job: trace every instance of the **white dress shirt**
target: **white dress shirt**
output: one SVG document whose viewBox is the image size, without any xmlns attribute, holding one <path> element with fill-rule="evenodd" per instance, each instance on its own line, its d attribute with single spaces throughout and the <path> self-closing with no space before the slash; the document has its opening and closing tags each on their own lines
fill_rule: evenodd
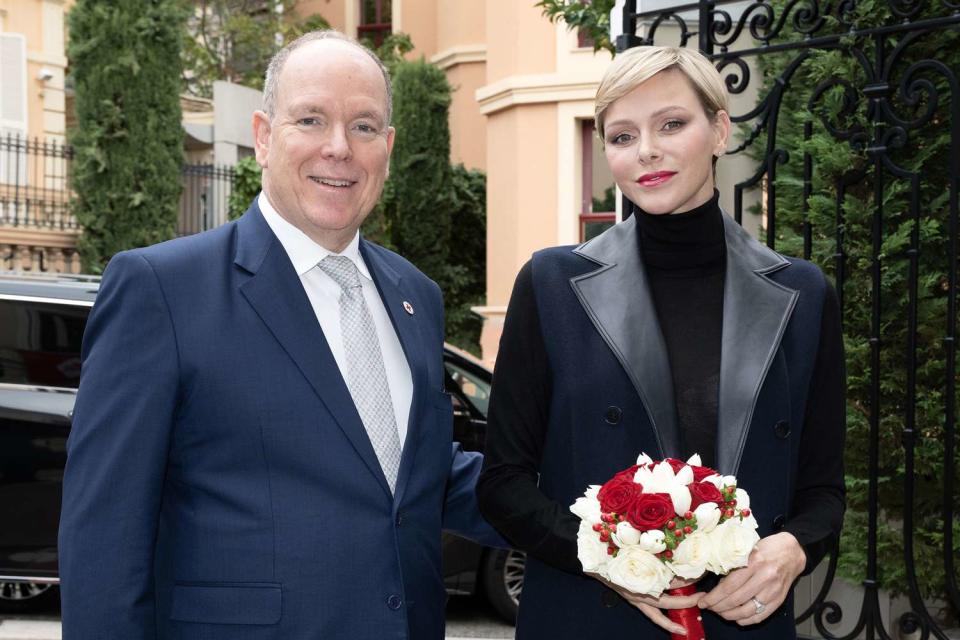
<svg viewBox="0 0 960 640">
<path fill-rule="evenodd" d="M 339 307 L 341 287 L 316 265 L 325 257 L 335 254 L 316 243 L 300 230 L 279 215 L 262 191 L 258 198 L 258 205 L 267 223 L 286 251 L 299 277 L 342 375 L 346 381 L 346 360 L 340 324 Z M 359 251 L 359 231 L 341 254 L 354 262 L 361 276 L 363 295 L 374 322 L 382 353 L 400 441 L 402 447 L 407 433 L 413 390 L 412 375 L 401 345 L 383 302 Z"/>
</svg>

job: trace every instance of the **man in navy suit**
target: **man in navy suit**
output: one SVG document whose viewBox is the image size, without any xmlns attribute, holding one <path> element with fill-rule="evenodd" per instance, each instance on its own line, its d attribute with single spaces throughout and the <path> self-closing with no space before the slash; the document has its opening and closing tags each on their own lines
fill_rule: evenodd
<svg viewBox="0 0 960 640">
<path fill-rule="evenodd" d="M 278 640 L 443 638 L 445 597 L 441 568 L 440 531 L 444 528 L 492 545 L 501 541 L 478 515 L 473 492 L 481 460 L 452 443 L 452 406 L 443 388 L 443 309 L 440 289 L 404 259 L 359 237 L 358 229 L 380 196 L 394 139 L 388 74 L 371 52 L 335 32 L 314 32 L 278 52 L 266 75 L 264 109 L 254 114 L 257 159 L 263 170 L 263 191 L 242 218 L 210 232 L 119 254 L 108 265 L 84 338 L 82 376 L 69 443 L 59 543 L 64 638 Z"/>
</svg>

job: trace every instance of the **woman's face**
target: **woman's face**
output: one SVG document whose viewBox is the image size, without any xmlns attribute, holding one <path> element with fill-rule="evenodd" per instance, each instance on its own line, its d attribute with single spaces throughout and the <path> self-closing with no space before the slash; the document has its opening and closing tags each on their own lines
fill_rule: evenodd
<svg viewBox="0 0 960 640">
<path fill-rule="evenodd" d="M 707 116 L 692 86 L 680 70 L 671 69 L 658 73 L 610 105 L 605 113 L 605 155 L 618 186 L 629 199 L 646 212 L 653 214 L 668 214 L 689 211 L 712 198 L 714 187 L 712 159 L 724 150 L 730 127 L 729 116 L 721 110 L 712 121 Z"/>
</svg>

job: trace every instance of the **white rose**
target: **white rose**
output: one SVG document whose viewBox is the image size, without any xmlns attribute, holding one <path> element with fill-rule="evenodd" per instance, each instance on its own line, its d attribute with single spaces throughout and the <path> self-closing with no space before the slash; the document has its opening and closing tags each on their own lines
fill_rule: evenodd
<svg viewBox="0 0 960 640">
<path fill-rule="evenodd" d="M 641 466 L 653 463 L 652 459 L 646 454 L 647 453 L 642 452 L 637 459 L 636 464 Z"/>
<path fill-rule="evenodd" d="M 749 555 L 760 538 L 749 518 L 742 521 L 738 518 L 734 517 L 717 526 L 711 534 L 712 552 L 708 568 L 709 570 L 720 575 L 728 574 L 731 570 L 747 565 Z"/>
<path fill-rule="evenodd" d="M 616 584 L 636 594 L 645 594 L 654 597 L 659 597 L 668 586 L 673 576 L 672 571 L 658 558 L 652 554 L 636 546 L 631 546 L 620 550 L 615 558 L 611 559 L 607 565 L 607 579 Z"/>
<path fill-rule="evenodd" d="M 710 502 L 699 505 L 693 512 L 696 519 L 697 531 L 703 533 L 710 533 L 717 525 L 721 516 L 720 510 L 715 503 Z"/>
<path fill-rule="evenodd" d="M 695 453 L 686 461 L 688 465 L 698 466 L 702 466 L 702 460 L 699 454 Z"/>
<path fill-rule="evenodd" d="M 617 546 L 622 548 L 628 546 L 638 544 L 641 538 L 641 532 L 633 527 L 627 522 L 621 522 L 617 524 L 616 532 L 611 535 L 612 539 Z"/>
<path fill-rule="evenodd" d="M 712 556 L 712 548 L 710 536 L 698 530 L 684 537 L 673 553 L 671 568 L 676 575 L 686 579 L 696 579 L 703 575 L 706 570 Z"/>
<path fill-rule="evenodd" d="M 735 498 L 737 502 L 737 509 L 750 509 L 750 499 L 748 493 L 742 489 L 737 488 L 735 492 Z"/>
<path fill-rule="evenodd" d="M 663 531 L 659 530 L 644 531 L 640 536 L 639 543 L 641 549 L 654 554 L 662 552 L 666 549 L 665 538 Z"/>
<path fill-rule="evenodd" d="M 601 507 L 597 497 L 600 486 L 591 484 L 584 496 L 577 499 L 574 504 L 570 506 L 570 511 L 582 520 L 591 524 L 595 524 L 601 522 Z"/>
<path fill-rule="evenodd" d="M 578 558 L 585 572 L 599 573 L 605 575 L 603 568 L 609 557 L 607 549 L 607 544 L 600 541 L 597 532 L 593 531 L 591 524 L 582 520 L 577 536 Z"/>
<path fill-rule="evenodd" d="M 732 475 L 726 475 L 728 476 L 723 476 L 722 481 L 723 486 L 736 486 L 737 482 L 736 477 Z"/>
</svg>

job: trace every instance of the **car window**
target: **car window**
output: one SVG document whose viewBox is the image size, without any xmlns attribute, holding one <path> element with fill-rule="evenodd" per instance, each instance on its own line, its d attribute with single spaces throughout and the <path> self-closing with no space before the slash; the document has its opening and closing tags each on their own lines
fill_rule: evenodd
<svg viewBox="0 0 960 640">
<path fill-rule="evenodd" d="M 89 309 L 81 306 L 61 305 L 50 303 L 0 299 L 0 382 L 58 387 L 77 388 L 80 375 L 80 353 L 82 337 Z"/>
<path fill-rule="evenodd" d="M 460 390 L 462 394 L 483 416 L 487 415 L 490 393 L 490 384 L 475 374 L 451 362 L 446 362 L 445 364 L 450 377 Z"/>
</svg>

